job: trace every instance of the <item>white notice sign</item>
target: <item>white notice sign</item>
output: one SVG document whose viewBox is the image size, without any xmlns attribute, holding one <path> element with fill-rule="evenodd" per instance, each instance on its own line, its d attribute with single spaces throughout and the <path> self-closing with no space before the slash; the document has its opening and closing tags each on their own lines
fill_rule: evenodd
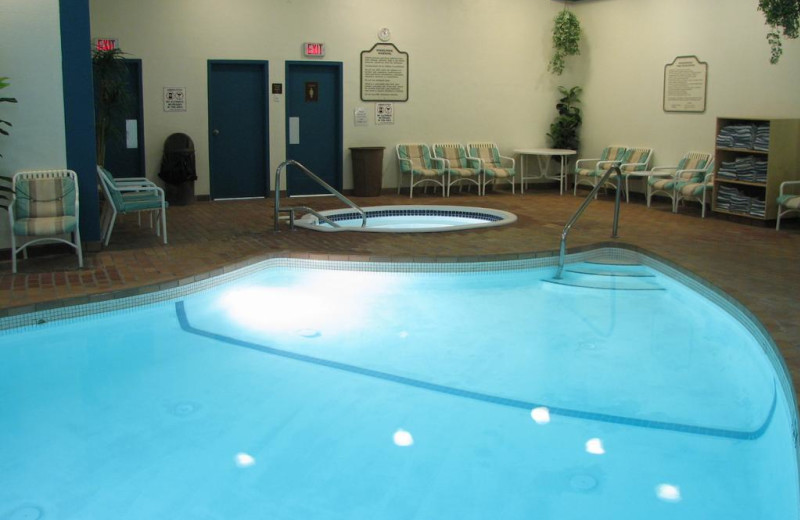
<svg viewBox="0 0 800 520">
<path fill-rule="evenodd" d="M 364 107 L 359 107 L 354 110 L 354 126 L 368 126 L 368 116 L 367 111 Z"/>
<path fill-rule="evenodd" d="M 387 103 L 376 103 L 376 125 L 387 125 L 394 124 L 393 103 Z"/>
<path fill-rule="evenodd" d="M 665 66 L 664 79 L 663 110 L 667 112 L 705 112 L 706 106 L 706 90 L 708 63 L 700 62 L 696 56 L 678 56 L 672 63 Z"/>
<path fill-rule="evenodd" d="M 186 96 L 185 87 L 163 87 L 163 104 L 165 112 L 186 111 Z"/>
</svg>

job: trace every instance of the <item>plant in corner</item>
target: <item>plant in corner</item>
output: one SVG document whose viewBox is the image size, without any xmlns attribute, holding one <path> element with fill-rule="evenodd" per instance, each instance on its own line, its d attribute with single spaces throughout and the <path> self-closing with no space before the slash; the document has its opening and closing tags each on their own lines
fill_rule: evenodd
<svg viewBox="0 0 800 520">
<path fill-rule="evenodd" d="M 109 50 L 95 50 L 92 55 L 95 98 L 96 143 L 97 163 L 102 166 L 105 164 L 105 156 L 107 137 L 121 137 L 122 120 L 131 102 L 131 95 L 129 89 L 129 71 L 124 59 L 124 54 L 119 48 Z"/>
<path fill-rule="evenodd" d="M 3 126 L 11 127 L 12 125 L 9 121 L 0 119 L 0 135 L 9 135 L 9 133 Z M 9 77 L 0 77 L 0 89 L 7 88 L 10 84 L 8 81 Z M 10 97 L 0 97 L 0 102 L 17 103 L 17 99 Z M 1 153 L 0 157 L 2 157 Z"/>
<path fill-rule="evenodd" d="M 578 86 L 568 89 L 559 85 L 559 91 L 563 97 L 561 97 L 556 105 L 558 115 L 550 126 L 550 131 L 547 135 L 551 142 L 552 148 L 563 149 L 578 150 L 579 146 L 578 130 L 582 122 L 582 113 L 580 108 L 576 106 L 580 101 L 579 96 L 582 92 L 582 88 Z"/>
<path fill-rule="evenodd" d="M 548 65 L 548 70 L 554 74 L 561 75 L 564 70 L 566 57 L 580 54 L 579 45 L 581 36 L 580 31 L 580 24 L 577 18 L 572 12 L 568 10 L 565 3 L 564 9 L 556 16 L 554 21 L 553 36 L 553 55 Z"/>
<path fill-rule="evenodd" d="M 800 0 L 759 0 L 758 9 L 763 12 L 767 23 L 771 28 L 771 32 L 766 35 L 771 48 L 771 54 L 770 63 L 776 64 L 783 53 L 781 33 L 787 38 L 796 39 L 800 34 Z"/>
</svg>

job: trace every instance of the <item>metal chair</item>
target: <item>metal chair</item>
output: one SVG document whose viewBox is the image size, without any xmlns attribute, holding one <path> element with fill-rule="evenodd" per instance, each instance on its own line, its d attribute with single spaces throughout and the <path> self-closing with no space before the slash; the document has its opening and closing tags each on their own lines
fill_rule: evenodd
<svg viewBox="0 0 800 520">
<path fill-rule="evenodd" d="M 71 170 L 37 170 L 16 172 L 12 180 L 12 196 L 7 208 L 11 233 L 12 272 L 17 273 L 17 256 L 21 251 L 27 259 L 27 248 L 31 245 L 46 243 L 64 243 L 76 250 L 79 267 L 83 267 L 83 260 L 79 226 L 79 195 L 77 175 Z"/>
<path fill-rule="evenodd" d="M 166 210 L 168 206 L 166 202 L 163 189 L 144 178 L 116 180 L 106 169 L 98 165 L 97 170 L 98 176 L 106 201 L 106 205 L 101 216 L 101 229 L 104 245 L 108 245 L 118 214 L 142 213 L 147 211 L 151 219 L 155 216 L 156 220 L 156 234 L 161 236 L 163 231 L 163 243 L 167 244 Z"/>
</svg>

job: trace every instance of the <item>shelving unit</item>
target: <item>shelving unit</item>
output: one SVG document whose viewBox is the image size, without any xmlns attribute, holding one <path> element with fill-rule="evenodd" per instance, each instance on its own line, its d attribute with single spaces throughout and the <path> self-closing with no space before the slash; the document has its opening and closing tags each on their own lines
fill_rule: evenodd
<svg viewBox="0 0 800 520">
<path fill-rule="evenodd" d="M 800 179 L 800 119 L 755 119 L 726 117 L 717 119 L 715 143 L 723 128 L 738 125 L 769 126 L 769 141 L 768 150 L 756 150 L 752 146 L 740 148 L 727 147 L 717 145 L 715 149 L 714 184 L 712 209 L 717 213 L 735 215 L 760 221 L 773 220 L 777 218 L 777 205 L 776 200 L 781 182 Z M 765 182 L 756 182 L 749 180 L 722 178 L 718 174 L 723 162 L 728 163 L 740 159 L 767 163 Z M 721 194 L 724 200 L 726 193 L 732 193 L 736 191 L 737 209 L 726 208 L 724 201 L 719 199 Z"/>
</svg>

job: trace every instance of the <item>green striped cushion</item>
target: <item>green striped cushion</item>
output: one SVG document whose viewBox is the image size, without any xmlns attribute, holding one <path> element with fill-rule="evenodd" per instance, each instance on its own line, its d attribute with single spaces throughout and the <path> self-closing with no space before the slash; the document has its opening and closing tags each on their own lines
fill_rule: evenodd
<svg viewBox="0 0 800 520">
<path fill-rule="evenodd" d="M 13 228 L 16 235 L 32 236 L 65 234 L 73 232 L 77 226 L 77 220 L 75 216 L 60 216 L 56 217 L 46 217 L 26 218 L 15 220 Z"/>
<path fill-rule="evenodd" d="M 29 179 L 23 178 L 18 179 L 16 183 L 16 200 L 14 209 L 16 218 L 22 219 L 31 218 L 75 216 L 75 182 L 71 179 L 66 177 L 56 178 Z"/>
<path fill-rule="evenodd" d="M 401 145 L 398 150 L 399 155 L 401 159 L 408 159 L 411 163 L 410 167 L 408 161 L 400 161 L 401 171 L 408 174 L 411 170 L 414 174 L 418 174 L 416 170 L 422 171 L 431 169 L 431 158 L 429 149 L 423 145 Z M 435 174 L 439 176 L 440 172 Z"/>
<path fill-rule="evenodd" d="M 777 198 L 778 204 L 786 208 L 793 209 L 800 209 L 800 195 L 784 195 Z"/>
<path fill-rule="evenodd" d="M 490 168 L 484 168 L 485 174 L 490 177 L 501 178 L 507 178 L 512 177 L 516 174 L 513 168 L 488 167 Z"/>
<path fill-rule="evenodd" d="M 495 168 L 501 166 L 501 159 L 497 148 L 481 146 L 479 147 L 474 146 L 470 148 L 470 155 L 477 157 L 481 160 L 485 168 Z"/>
<path fill-rule="evenodd" d="M 645 169 L 650 150 L 643 148 L 635 148 L 633 149 L 628 149 L 625 154 L 622 160 L 623 163 L 634 163 L 624 166 L 622 169 L 623 172 L 642 171 Z"/>
</svg>

